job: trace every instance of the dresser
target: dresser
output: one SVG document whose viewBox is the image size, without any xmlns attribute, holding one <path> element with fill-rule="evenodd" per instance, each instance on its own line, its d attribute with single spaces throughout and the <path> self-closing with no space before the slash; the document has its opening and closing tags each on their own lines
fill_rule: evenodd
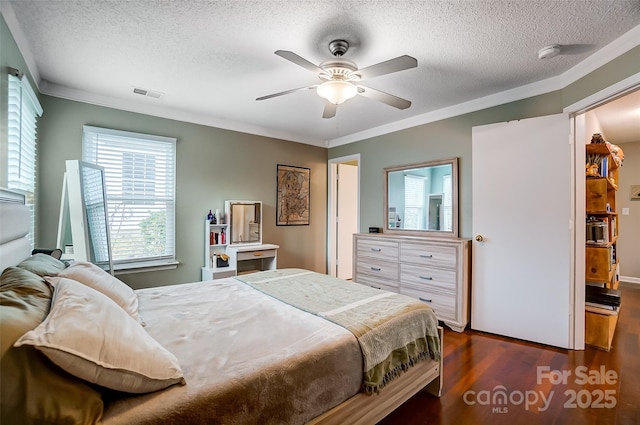
<svg viewBox="0 0 640 425">
<path fill-rule="evenodd" d="M 434 310 L 438 319 L 455 331 L 462 332 L 469 322 L 470 256 L 470 243 L 469 239 L 376 234 L 354 234 L 354 260 L 353 281 L 379 289 L 400 293 L 419 299 L 429 304 Z"/>
</svg>

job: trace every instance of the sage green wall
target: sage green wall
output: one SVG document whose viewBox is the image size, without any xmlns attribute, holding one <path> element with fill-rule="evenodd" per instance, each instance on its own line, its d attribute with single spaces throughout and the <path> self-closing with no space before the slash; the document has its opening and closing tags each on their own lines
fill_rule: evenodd
<svg viewBox="0 0 640 425">
<path fill-rule="evenodd" d="M 620 81 L 640 72 L 640 45 L 629 51 L 590 73 L 566 87 L 562 90 L 563 98 L 563 107 L 571 105 Z"/>
<path fill-rule="evenodd" d="M 318 271 L 326 271 L 326 198 L 327 160 L 357 153 L 361 154 L 361 232 L 372 226 L 382 227 L 382 171 L 384 167 L 451 157 L 460 157 L 460 236 L 472 237 L 471 172 L 471 127 L 480 125 L 558 113 L 565 107 L 640 71 L 640 45 L 562 90 L 329 149 L 321 148 L 132 113 L 46 96 L 39 96 L 45 112 L 39 123 L 39 246 L 54 246 L 56 237 L 64 160 L 81 158 L 81 129 L 84 124 L 169 136 L 178 138 L 177 163 L 177 256 L 181 263 L 177 270 L 126 275 L 120 277 L 135 288 L 199 280 L 203 254 L 202 218 L 209 208 L 223 208 L 224 199 L 234 198 L 260 200 L 264 202 L 264 241 L 281 245 L 278 261 L 279 267 L 302 267 Z M 277 162 L 311 168 L 311 226 L 275 227 L 275 169 Z M 4 20 L 0 18 L 0 64 L 5 75 L 7 66 L 16 67 L 28 73 L 25 62 Z M 6 78 L 0 78 L 0 116 L 2 143 L 6 142 Z"/>
<path fill-rule="evenodd" d="M 329 158 L 337 158 L 357 153 L 361 155 L 360 168 L 360 212 L 361 232 L 366 232 L 369 226 L 383 227 L 383 169 L 386 167 L 454 157 L 459 157 L 459 232 L 461 237 L 470 238 L 472 233 L 471 224 L 472 213 L 471 190 L 471 149 L 472 127 L 497 122 L 558 113 L 562 111 L 560 93 L 555 92 L 520 101 L 506 104 L 483 110 L 423 125 L 345 145 L 329 149 Z"/>
<path fill-rule="evenodd" d="M 369 226 L 383 227 L 383 169 L 387 167 L 453 157 L 459 157 L 459 232 L 461 237 L 471 238 L 473 234 L 472 219 L 471 147 L 472 127 L 482 125 L 560 113 L 566 107 L 599 91 L 640 72 L 640 45 L 561 90 L 438 121 L 329 149 L 329 160 L 359 153 L 361 158 L 360 165 L 360 231 L 366 232 Z"/>
<path fill-rule="evenodd" d="M 263 242 L 279 244 L 278 267 L 299 267 L 326 273 L 326 247 L 327 149 L 323 148 L 134 113 L 62 99 L 44 95 L 42 99 L 45 112 L 39 123 L 39 220 L 41 231 L 38 240 L 38 246 L 54 246 L 56 241 L 62 181 L 66 159 L 81 159 L 82 125 L 89 125 L 177 138 L 176 197 L 176 255 L 181 264 L 176 270 L 118 275 L 121 279 L 136 288 L 201 280 L 200 269 L 204 264 L 204 220 L 209 209 L 224 209 L 224 201 L 230 199 L 263 201 Z M 311 168 L 311 197 L 310 226 L 275 226 L 276 167 L 278 163 Z"/>
</svg>

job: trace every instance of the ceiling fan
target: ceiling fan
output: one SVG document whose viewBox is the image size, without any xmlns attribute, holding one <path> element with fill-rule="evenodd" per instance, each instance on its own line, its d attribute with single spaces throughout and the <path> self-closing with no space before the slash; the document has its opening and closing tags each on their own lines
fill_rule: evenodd
<svg viewBox="0 0 640 425">
<path fill-rule="evenodd" d="M 405 109 L 412 105 L 410 101 L 393 95 L 358 84 L 360 80 L 387 74 L 417 67 L 417 60 L 410 56 L 404 55 L 361 69 L 352 61 L 342 58 L 349 48 L 349 43 L 344 40 L 335 40 L 329 43 L 329 50 L 335 58 L 330 59 L 316 65 L 290 51 L 277 50 L 275 54 L 317 74 L 322 83 L 285 91 L 257 98 L 256 100 L 263 100 L 299 91 L 315 89 L 318 95 L 326 100 L 322 118 L 331 118 L 335 116 L 338 105 L 355 96 L 360 95 L 386 104 L 399 109 Z"/>
</svg>

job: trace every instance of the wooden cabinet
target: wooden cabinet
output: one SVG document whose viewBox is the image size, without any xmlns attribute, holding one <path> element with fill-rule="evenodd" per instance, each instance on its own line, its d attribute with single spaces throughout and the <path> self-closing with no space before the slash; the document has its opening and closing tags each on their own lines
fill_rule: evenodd
<svg viewBox="0 0 640 425">
<path fill-rule="evenodd" d="M 425 302 L 432 306 L 438 318 L 454 330 L 459 332 L 463 331 L 469 321 L 469 289 L 470 271 L 469 240 L 454 238 L 419 237 L 378 234 L 354 234 L 354 282 L 380 289 L 412 296 Z"/>
<path fill-rule="evenodd" d="M 585 276 L 586 284 L 598 286 L 606 288 L 617 289 L 619 284 L 617 251 L 618 223 L 616 205 L 616 196 L 618 177 L 618 163 L 612 154 L 608 144 L 587 144 L 586 149 L 587 165 L 597 163 L 598 172 L 591 176 L 587 172 L 586 183 L 586 236 L 585 259 Z M 603 308 L 587 304 L 585 315 L 585 343 L 606 350 L 610 349 L 618 317 L 618 309 Z"/>
</svg>

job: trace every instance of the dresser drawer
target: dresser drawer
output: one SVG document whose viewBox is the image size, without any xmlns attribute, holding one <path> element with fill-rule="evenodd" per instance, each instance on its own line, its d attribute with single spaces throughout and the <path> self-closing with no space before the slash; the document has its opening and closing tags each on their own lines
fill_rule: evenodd
<svg viewBox="0 0 640 425">
<path fill-rule="evenodd" d="M 353 282 L 374 288 L 396 293 L 399 293 L 398 281 L 393 281 L 386 279 L 382 279 L 365 275 L 359 274 Z"/>
<path fill-rule="evenodd" d="M 362 258 L 357 262 L 356 269 L 356 276 L 358 279 L 363 275 L 376 279 L 380 282 L 388 285 L 392 284 L 397 285 L 399 273 L 398 264 L 396 263 L 384 261 L 376 261 L 372 259 L 366 259 Z"/>
<path fill-rule="evenodd" d="M 245 251 L 237 253 L 237 261 L 242 261 L 254 259 L 266 258 L 275 257 L 276 255 L 276 249 L 270 250 L 265 250 Z"/>
<path fill-rule="evenodd" d="M 433 288 L 444 291 L 456 292 L 456 270 L 444 269 L 408 264 L 400 264 L 400 281 L 403 285 L 406 283 L 420 287 Z"/>
<path fill-rule="evenodd" d="M 404 262 L 436 267 L 440 267 L 452 269 L 456 269 L 456 247 L 431 244 L 426 244 L 406 242 L 402 242 L 400 246 L 400 261 Z"/>
<path fill-rule="evenodd" d="M 398 261 L 399 246 L 397 242 L 390 241 L 368 240 L 358 240 L 356 242 L 356 256 L 361 257 L 375 258 L 377 259 L 391 261 Z"/>
<path fill-rule="evenodd" d="M 433 291 L 428 292 L 418 286 L 403 283 L 399 293 L 420 299 L 432 307 L 436 315 L 439 320 L 446 320 L 457 321 L 456 314 L 456 298 L 455 294 L 450 294 Z"/>
</svg>

